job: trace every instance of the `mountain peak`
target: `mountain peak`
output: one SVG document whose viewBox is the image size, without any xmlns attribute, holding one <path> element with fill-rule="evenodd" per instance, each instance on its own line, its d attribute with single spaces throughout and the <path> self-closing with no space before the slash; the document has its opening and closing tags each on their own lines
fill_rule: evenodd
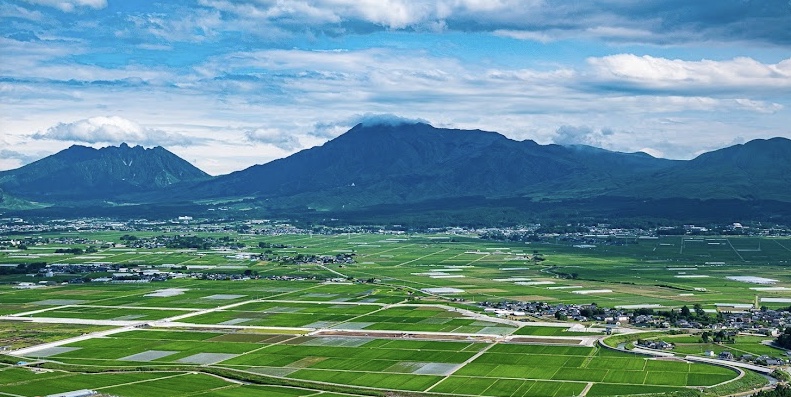
<svg viewBox="0 0 791 397">
<path fill-rule="evenodd" d="M 18 196 L 38 201 L 57 200 L 72 200 L 87 197 L 102 199 L 114 199 L 130 193 L 137 193 L 159 189 L 183 181 L 194 181 L 209 178 L 207 174 L 170 152 L 160 147 L 146 149 L 138 145 L 131 147 L 126 143 L 122 143 L 118 146 L 110 146 L 99 149 L 85 146 L 75 145 L 55 154 L 14 170 L 0 172 L 0 188 L 13 193 Z"/>
</svg>

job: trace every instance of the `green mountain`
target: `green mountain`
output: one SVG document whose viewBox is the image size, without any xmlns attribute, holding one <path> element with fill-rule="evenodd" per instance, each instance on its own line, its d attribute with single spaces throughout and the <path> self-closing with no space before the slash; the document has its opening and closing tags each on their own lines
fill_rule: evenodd
<svg viewBox="0 0 791 397">
<path fill-rule="evenodd" d="M 424 123 L 393 125 L 357 125 L 346 133 L 320 146 L 305 150 L 288 157 L 200 183 L 177 195 L 184 200 L 191 197 L 212 198 L 252 197 L 267 200 L 272 206 L 291 206 L 300 205 L 321 210 L 359 208 L 382 204 L 399 204 L 466 196 L 499 197 L 531 196 L 556 198 L 602 194 L 637 172 L 653 172 L 671 167 L 675 162 L 657 158 L 641 153 L 618 153 L 590 147 L 567 147 L 556 145 L 540 145 L 532 141 L 515 141 L 493 132 L 436 128 Z"/>
<path fill-rule="evenodd" d="M 104 200 L 122 200 L 130 195 L 161 190 L 176 183 L 201 180 L 209 178 L 207 174 L 170 152 L 161 147 L 146 149 L 140 146 L 131 147 L 122 143 L 119 147 L 107 147 L 99 149 L 76 145 L 57 153 L 14 170 L 0 172 L 0 187 L 9 198 L 56 204 L 67 202 L 78 202 Z"/>
<path fill-rule="evenodd" d="M 494 132 L 437 128 L 424 123 L 359 125 L 320 146 L 301 151 L 285 158 L 213 178 L 162 148 L 146 149 L 124 145 L 99 150 L 76 146 L 16 170 L 0 172 L 0 208 L 22 210 L 48 203 L 54 207 L 27 212 L 52 216 L 74 215 L 129 216 L 182 213 L 210 215 L 209 209 L 244 210 L 244 216 L 278 216 L 319 220 L 338 218 L 359 222 L 461 223 L 474 218 L 478 224 L 514 223 L 527 219 L 623 218 L 638 219 L 713 220 L 767 219 L 791 220 L 791 140 L 780 138 L 757 140 L 704 154 L 688 162 L 659 159 L 643 153 L 620 153 L 588 146 L 541 145 L 531 141 L 514 141 Z"/>
<path fill-rule="evenodd" d="M 635 197 L 664 198 L 679 197 L 701 199 L 773 200 L 791 203 L 791 140 L 783 138 L 773 138 L 766 140 L 760 139 L 702 154 L 693 160 L 682 162 L 673 167 L 650 174 L 644 175 L 626 187 L 614 190 L 612 194 Z"/>
</svg>

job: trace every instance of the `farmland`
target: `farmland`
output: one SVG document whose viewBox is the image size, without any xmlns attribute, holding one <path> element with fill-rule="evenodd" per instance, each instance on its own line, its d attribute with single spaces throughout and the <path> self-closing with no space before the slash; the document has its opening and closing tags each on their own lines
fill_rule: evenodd
<svg viewBox="0 0 791 397">
<path fill-rule="evenodd" d="M 597 305 L 604 307 L 648 307 L 665 311 L 696 304 L 705 312 L 715 312 L 719 305 L 760 305 L 775 309 L 791 305 L 791 238 L 665 236 L 645 241 L 591 244 L 581 248 L 562 241 L 497 242 L 456 235 L 391 235 L 352 233 L 342 235 L 197 233 L 237 244 L 237 249 L 131 248 L 123 245 L 120 232 L 42 234 L 56 242 L 0 251 L 0 263 L 7 267 L 39 261 L 69 269 L 100 265 L 111 269 L 79 274 L 63 272 L 34 277 L 22 274 L 3 275 L 0 286 L 0 329 L 16 337 L 3 339 L 12 356 L 3 356 L 8 364 L 20 359 L 43 363 L 38 374 L 12 365 L 0 367 L 0 384 L 6 394 L 33 396 L 87 388 L 119 396 L 143 396 L 157 389 L 160 395 L 234 396 L 277 395 L 287 396 L 376 394 L 394 391 L 481 396 L 553 396 L 663 393 L 722 387 L 745 377 L 740 370 L 684 360 L 684 355 L 724 350 L 720 345 L 702 345 L 695 336 L 677 335 L 678 358 L 650 357 L 600 346 L 606 324 L 590 321 L 575 325 L 545 317 L 503 318 L 484 311 L 479 302 L 514 301 Z M 757 355 L 779 353 L 758 336 L 741 338 L 731 348 Z M 89 253 L 62 254 L 76 236 L 99 248 Z M 146 273 L 170 273 L 164 281 L 131 281 L 126 275 Z M 60 283 L 77 277 L 117 280 L 102 282 Z M 251 379 L 269 386 L 241 383 L 232 379 Z M 305 261 L 294 258 L 340 258 Z M 154 233 L 139 233 L 140 238 L 154 237 Z M 620 332 L 638 332 L 625 326 Z M 32 284 L 21 289 L 17 282 Z M 47 382 L 53 376 L 63 381 Z"/>
</svg>

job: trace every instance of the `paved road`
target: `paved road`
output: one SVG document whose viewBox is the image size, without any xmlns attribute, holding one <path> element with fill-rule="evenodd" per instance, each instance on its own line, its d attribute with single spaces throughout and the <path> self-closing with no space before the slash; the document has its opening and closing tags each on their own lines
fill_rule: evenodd
<svg viewBox="0 0 791 397">
<path fill-rule="evenodd" d="M 774 370 L 771 368 L 764 367 L 752 364 L 733 361 L 702 357 L 688 355 L 684 357 L 687 360 L 721 365 L 730 366 L 752 370 L 760 373 L 767 374 L 771 374 Z"/>
</svg>

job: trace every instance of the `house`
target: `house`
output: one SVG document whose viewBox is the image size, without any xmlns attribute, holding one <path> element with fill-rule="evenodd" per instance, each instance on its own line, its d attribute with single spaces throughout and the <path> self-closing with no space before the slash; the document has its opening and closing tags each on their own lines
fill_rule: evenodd
<svg viewBox="0 0 791 397">
<path fill-rule="evenodd" d="M 719 359 L 728 360 L 733 360 L 734 358 L 733 354 L 731 352 L 727 351 L 722 351 L 718 356 Z"/>
</svg>

